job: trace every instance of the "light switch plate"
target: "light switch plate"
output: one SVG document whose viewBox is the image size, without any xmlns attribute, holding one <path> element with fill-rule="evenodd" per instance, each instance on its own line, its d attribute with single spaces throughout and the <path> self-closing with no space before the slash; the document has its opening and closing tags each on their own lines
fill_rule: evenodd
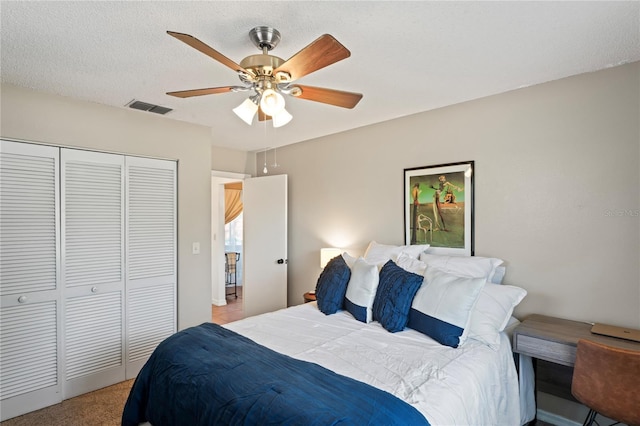
<svg viewBox="0 0 640 426">
<path fill-rule="evenodd" d="M 199 242 L 194 242 L 192 245 L 192 254 L 196 255 L 199 254 L 200 254 L 200 246 Z"/>
</svg>

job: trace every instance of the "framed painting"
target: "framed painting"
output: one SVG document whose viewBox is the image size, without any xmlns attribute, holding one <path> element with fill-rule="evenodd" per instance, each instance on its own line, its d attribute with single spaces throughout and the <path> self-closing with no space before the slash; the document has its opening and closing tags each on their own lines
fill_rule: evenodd
<svg viewBox="0 0 640 426">
<path fill-rule="evenodd" d="M 473 185 L 474 161 L 463 162 L 406 169 L 404 171 L 404 208 L 405 244 L 430 244 L 429 253 L 455 255 L 474 255 L 473 204 L 474 196 Z"/>
</svg>

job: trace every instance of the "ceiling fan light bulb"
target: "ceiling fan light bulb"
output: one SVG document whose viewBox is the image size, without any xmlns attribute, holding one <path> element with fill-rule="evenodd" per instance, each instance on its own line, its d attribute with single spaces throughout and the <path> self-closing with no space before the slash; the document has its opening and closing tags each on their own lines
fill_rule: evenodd
<svg viewBox="0 0 640 426">
<path fill-rule="evenodd" d="M 254 117 L 258 109 L 258 105 L 256 105 L 249 97 L 237 107 L 233 109 L 233 112 L 246 123 L 251 126 Z"/>
<path fill-rule="evenodd" d="M 285 108 L 285 102 L 283 96 L 272 89 L 266 89 L 262 94 L 260 102 L 260 107 L 264 113 L 272 117 L 276 115 L 280 112 Z"/>
<path fill-rule="evenodd" d="M 285 125 L 289 123 L 292 119 L 293 118 L 291 114 L 283 108 L 282 111 L 272 117 L 273 125 L 274 129 Z"/>
</svg>

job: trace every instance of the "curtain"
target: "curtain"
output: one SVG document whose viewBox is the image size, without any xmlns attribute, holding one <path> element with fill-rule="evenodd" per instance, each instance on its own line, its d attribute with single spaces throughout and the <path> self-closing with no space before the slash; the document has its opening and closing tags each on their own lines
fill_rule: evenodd
<svg viewBox="0 0 640 426">
<path fill-rule="evenodd" d="M 242 182 L 235 183 L 225 184 L 225 224 L 227 224 L 235 219 L 241 213 L 243 209 L 242 196 Z"/>
</svg>

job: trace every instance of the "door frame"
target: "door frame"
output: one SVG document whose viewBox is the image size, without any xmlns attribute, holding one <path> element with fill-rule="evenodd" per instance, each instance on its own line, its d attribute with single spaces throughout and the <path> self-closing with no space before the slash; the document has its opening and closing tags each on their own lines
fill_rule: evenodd
<svg viewBox="0 0 640 426">
<path fill-rule="evenodd" d="M 211 170 L 211 230 L 211 291 L 212 297 L 211 304 L 218 306 L 222 306 L 226 305 L 225 286 L 224 257 L 225 248 L 224 247 L 224 213 L 225 209 L 223 184 L 228 183 L 241 181 L 252 176 L 248 174 Z"/>
</svg>

